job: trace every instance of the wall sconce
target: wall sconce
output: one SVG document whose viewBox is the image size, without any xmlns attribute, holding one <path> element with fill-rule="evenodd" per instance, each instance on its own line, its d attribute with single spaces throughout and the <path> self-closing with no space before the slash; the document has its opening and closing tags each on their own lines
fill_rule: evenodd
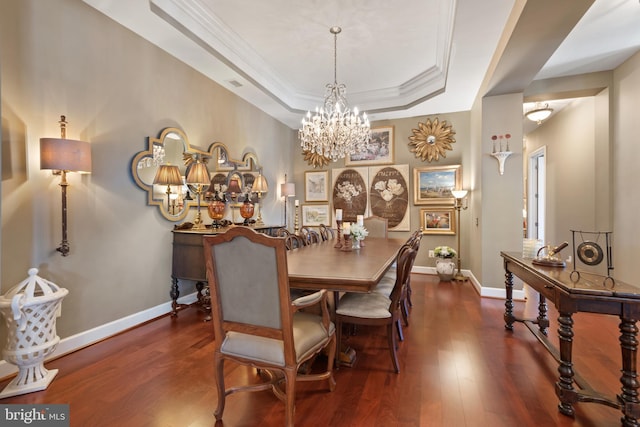
<svg viewBox="0 0 640 427">
<path fill-rule="evenodd" d="M 468 190 L 452 190 L 451 192 L 455 199 L 455 208 L 457 212 L 457 248 L 458 252 L 457 263 L 457 273 L 454 275 L 453 280 L 458 281 L 468 281 L 467 277 L 461 273 L 461 255 L 460 257 L 461 249 L 461 242 L 460 244 L 461 237 L 460 216 L 461 210 L 466 210 L 468 207 L 464 200 L 468 193 Z"/>
<path fill-rule="evenodd" d="M 55 175 L 60 174 L 61 178 L 60 184 L 62 192 L 62 241 L 60 246 L 56 250 L 66 257 L 69 253 L 70 247 L 67 238 L 67 190 L 68 184 L 66 177 L 66 172 L 82 172 L 87 173 L 91 172 L 91 147 L 89 143 L 83 141 L 66 139 L 66 117 L 62 115 L 59 122 L 61 130 L 61 138 L 40 138 L 40 170 L 53 170 Z"/>
<path fill-rule="evenodd" d="M 509 146 L 509 140 L 512 135 L 508 134 L 502 135 L 494 135 L 491 137 L 493 141 L 493 150 L 491 154 L 498 161 L 499 167 L 499 171 L 500 175 L 504 175 L 504 165 L 506 160 L 512 153 Z M 506 144 L 507 145 L 503 144 L 503 139 L 506 140 Z"/>
<path fill-rule="evenodd" d="M 285 228 L 288 229 L 288 223 L 287 210 L 288 198 L 295 197 L 295 183 L 287 182 L 287 176 L 285 173 L 285 183 L 281 184 L 280 188 L 281 192 L 281 196 L 284 197 L 285 204 L 284 205 L 284 210 Z"/>
<path fill-rule="evenodd" d="M 545 120 L 552 114 L 554 110 L 547 105 L 546 102 L 543 106 L 541 103 L 536 103 L 533 109 L 525 113 L 525 117 L 530 120 L 535 122 L 539 125 Z"/>
<path fill-rule="evenodd" d="M 197 158 L 195 163 L 191 164 L 185 180 L 186 184 L 194 186 L 196 190 L 197 212 L 193 229 L 198 230 L 206 229 L 201 216 L 201 196 L 204 189 L 210 185 L 211 178 L 205 164 L 198 158 Z"/>
<path fill-rule="evenodd" d="M 167 205 L 167 211 L 175 216 L 175 212 L 172 212 L 171 207 L 172 194 L 171 189 L 171 185 L 182 186 L 183 184 L 181 173 L 177 165 L 164 164 L 159 166 L 153 181 L 153 184 L 162 185 L 166 185 Z M 174 200 L 178 198 L 176 193 L 176 197 Z"/>
<path fill-rule="evenodd" d="M 256 225 L 264 225 L 261 215 L 261 200 L 262 194 L 268 193 L 268 184 L 264 176 L 263 176 L 260 171 L 254 182 L 252 187 L 252 191 L 258 195 L 258 214 L 256 220 Z"/>
<path fill-rule="evenodd" d="M 238 179 L 231 179 L 228 186 L 227 193 L 229 193 L 231 199 L 234 203 L 237 203 L 238 196 L 242 191 L 240 187 Z M 236 225 L 235 218 L 235 214 L 238 206 L 231 205 L 232 211 L 232 225 Z"/>
</svg>

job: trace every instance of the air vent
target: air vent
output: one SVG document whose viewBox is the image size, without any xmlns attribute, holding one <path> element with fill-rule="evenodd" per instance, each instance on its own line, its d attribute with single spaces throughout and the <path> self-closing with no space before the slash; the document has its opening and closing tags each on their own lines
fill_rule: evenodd
<svg viewBox="0 0 640 427">
<path fill-rule="evenodd" d="M 241 87 L 243 86 L 242 83 L 241 83 L 236 80 L 229 80 L 228 82 L 235 87 Z"/>
</svg>

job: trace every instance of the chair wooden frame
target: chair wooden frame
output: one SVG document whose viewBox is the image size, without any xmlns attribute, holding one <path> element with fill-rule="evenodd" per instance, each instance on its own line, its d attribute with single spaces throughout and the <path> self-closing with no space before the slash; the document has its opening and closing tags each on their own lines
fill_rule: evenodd
<svg viewBox="0 0 640 427">
<path fill-rule="evenodd" d="M 215 336 L 214 360 L 218 402 L 214 415 L 217 420 L 222 420 L 226 396 L 239 391 L 258 391 L 271 389 L 277 397 L 285 402 L 286 426 L 294 426 L 295 385 L 297 381 L 327 380 L 330 392 L 334 389 L 333 365 L 336 349 L 335 326 L 330 322 L 327 300 L 327 293 L 323 290 L 291 302 L 287 266 L 287 258 L 284 239 L 267 236 L 246 227 L 236 227 L 223 234 L 203 236 L 207 275 L 211 296 L 211 306 Z M 269 374 L 264 382 L 225 389 L 224 378 L 224 364 L 226 360 L 254 367 Z M 257 289 L 256 281 L 245 271 L 236 271 L 236 265 L 230 265 L 237 256 L 234 251 L 256 250 L 263 262 L 272 266 L 253 274 L 265 279 L 260 284 L 268 298 L 249 298 Z M 328 355 L 326 371 L 320 373 L 306 374 L 300 370 L 301 365 L 311 360 L 326 347 Z M 260 358 L 248 356 L 237 348 L 231 347 L 234 340 L 252 348 L 255 354 L 263 350 L 250 344 L 256 342 L 259 347 L 264 342 L 265 352 L 259 354 Z M 294 327 L 301 333 L 311 331 L 315 339 L 310 342 L 294 340 Z M 319 304 L 321 314 L 299 311 L 303 308 Z M 249 315 L 238 310 L 224 310 L 246 302 Z M 277 290 L 268 287 L 273 275 L 277 277 Z M 263 308 L 268 312 L 265 316 L 255 313 L 254 307 Z M 277 299 L 278 303 L 271 312 L 271 299 Z M 304 354 L 296 354 L 296 348 L 304 347 Z M 314 323 L 309 330 L 309 322 Z"/>
<path fill-rule="evenodd" d="M 416 256 L 416 251 L 408 245 L 400 250 L 398 255 L 396 279 L 391 293 L 389 297 L 373 292 L 368 294 L 360 293 L 346 293 L 340 300 L 335 315 L 338 342 L 341 343 L 343 324 L 386 326 L 390 353 L 395 373 L 401 372 L 397 356 L 398 338 L 397 328 L 400 326 L 401 308 L 403 296 L 406 291 L 406 282 Z M 372 313 L 387 309 L 388 316 L 373 317 L 365 315 L 365 312 Z"/>
</svg>

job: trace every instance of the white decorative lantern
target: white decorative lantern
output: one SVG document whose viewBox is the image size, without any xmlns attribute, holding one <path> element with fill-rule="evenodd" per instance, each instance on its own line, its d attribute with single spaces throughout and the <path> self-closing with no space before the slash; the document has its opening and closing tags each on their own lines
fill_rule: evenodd
<svg viewBox="0 0 640 427">
<path fill-rule="evenodd" d="M 19 370 L 18 374 L 5 388 L 0 394 L 0 398 L 19 395 L 46 389 L 59 370 L 48 371 L 43 364 L 46 357 L 52 354 L 60 340 L 56 333 L 56 317 L 60 316 L 61 300 L 68 294 L 68 290 L 59 287 L 53 283 L 37 276 L 38 269 L 32 268 L 28 270 L 29 277 L 9 290 L 6 294 L 0 297 L 0 311 L 5 319 L 8 332 L 6 346 L 3 352 L 3 357 L 5 361 L 18 366 Z"/>
</svg>

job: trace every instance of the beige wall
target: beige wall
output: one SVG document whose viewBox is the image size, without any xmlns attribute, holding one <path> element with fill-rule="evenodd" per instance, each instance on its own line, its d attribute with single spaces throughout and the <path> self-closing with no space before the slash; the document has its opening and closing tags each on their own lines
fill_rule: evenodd
<svg viewBox="0 0 640 427">
<path fill-rule="evenodd" d="M 167 54 L 78 0 L 4 0 L 0 17 L 0 45 L 2 72 L 2 248 L 1 279 L 3 293 L 26 277 L 28 268 L 38 267 L 42 276 L 70 290 L 63 304 L 63 315 L 58 321 L 59 336 L 66 337 L 169 301 L 171 262 L 171 230 L 174 224 L 163 219 L 156 209 L 145 205 L 146 195 L 135 184 L 130 174 L 130 161 L 136 153 L 146 149 L 148 136 L 157 136 L 162 128 L 175 126 L 184 130 L 192 145 L 205 148 L 214 141 L 224 142 L 236 158 L 246 149 L 254 151 L 264 167 L 264 175 L 273 187 L 291 162 L 290 154 L 295 132 Z M 39 137 L 59 137 L 58 119 L 64 113 L 69 121 L 67 138 L 87 140 L 92 144 L 93 170 L 92 175 L 69 174 L 69 237 L 71 252 L 67 258 L 54 251 L 61 241 L 61 218 L 59 178 L 39 169 Z M 264 201 L 263 215 L 268 222 L 280 220 L 276 191 L 270 191 Z M 181 295 L 192 291 L 194 284 L 187 284 Z"/>
</svg>

